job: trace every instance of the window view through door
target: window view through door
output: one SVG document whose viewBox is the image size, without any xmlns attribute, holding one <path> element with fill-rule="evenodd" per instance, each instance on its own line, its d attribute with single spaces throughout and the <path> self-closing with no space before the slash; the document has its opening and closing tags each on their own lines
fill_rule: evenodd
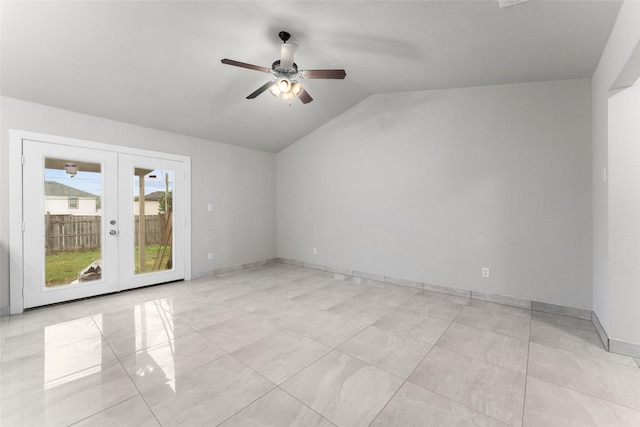
<svg viewBox="0 0 640 427">
<path fill-rule="evenodd" d="M 173 210 L 175 170 L 148 169 L 135 167 L 133 180 L 134 228 L 134 274 L 137 275 L 166 270 L 171 270 L 173 266 Z"/>
<path fill-rule="evenodd" d="M 101 279 L 102 273 L 102 200 L 103 176 L 100 163 L 84 162 L 44 157 L 44 185 L 45 261 L 45 287 L 50 288 L 65 285 L 74 285 L 89 281 Z"/>
<path fill-rule="evenodd" d="M 84 142 L 61 138 L 68 144 L 47 142 L 46 134 L 41 141 L 14 138 L 11 144 L 20 145 L 23 155 L 20 198 L 20 209 L 13 209 L 13 220 L 20 218 L 21 239 L 13 242 L 21 242 L 21 275 L 12 284 L 11 291 L 16 307 L 29 308 L 183 279 L 190 276 L 187 239 L 190 233 L 188 209 L 190 205 L 189 159 L 158 152 L 127 153 L 117 151 L 118 146 L 88 148 Z"/>
</svg>

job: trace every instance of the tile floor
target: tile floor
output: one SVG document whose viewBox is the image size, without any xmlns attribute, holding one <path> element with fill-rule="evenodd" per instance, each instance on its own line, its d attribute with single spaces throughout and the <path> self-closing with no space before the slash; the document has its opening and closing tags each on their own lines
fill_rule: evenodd
<svg viewBox="0 0 640 427">
<path fill-rule="evenodd" d="M 604 351 L 592 324 L 587 321 L 372 281 L 339 280 L 329 273 L 282 264 L 274 264 L 215 277 L 158 286 L 33 310 L 22 315 L 0 318 L 0 424 L 8 426 L 79 425 L 172 426 L 176 425 L 271 426 L 565 426 L 640 426 L 640 370 L 636 360 Z"/>
</svg>

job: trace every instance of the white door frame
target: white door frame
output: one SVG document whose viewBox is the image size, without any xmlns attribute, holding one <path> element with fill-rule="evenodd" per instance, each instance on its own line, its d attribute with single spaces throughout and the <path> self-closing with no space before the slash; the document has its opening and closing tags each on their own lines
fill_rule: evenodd
<svg viewBox="0 0 640 427">
<path fill-rule="evenodd" d="M 23 162 L 22 147 L 23 140 L 31 140 L 40 142 L 87 148 L 93 148 L 102 150 L 149 157 L 161 158 L 183 162 L 185 166 L 186 182 L 186 191 L 184 192 L 185 220 L 184 252 L 185 264 L 184 280 L 191 280 L 191 157 L 159 152 L 91 141 L 50 135 L 14 129 L 9 129 L 9 217 L 10 233 L 9 237 L 10 271 L 10 314 L 18 314 L 24 312 L 24 300 L 23 296 L 24 282 L 24 273 L 23 210 L 23 181 L 22 166 Z"/>
</svg>

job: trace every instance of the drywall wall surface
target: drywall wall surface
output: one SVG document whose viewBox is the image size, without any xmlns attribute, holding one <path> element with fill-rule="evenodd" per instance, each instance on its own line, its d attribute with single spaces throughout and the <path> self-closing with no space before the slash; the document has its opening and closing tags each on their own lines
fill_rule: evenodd
<svg viewBox="0 0 640 427">
<path fill-rule="evenodd" d="M 612 338 L 625 339 L 612 328 L 611 320 L 613 316 L 623 318 L 627 316 L 618 311 L 617 306 L 619 301 L 614 295 L 617 284 L 611 282 L 610 273 L 609 245 L 611 244 L 609 226 L 611 222 L 609 208 L 610 187 L 612 183 L 604 180 L 605 170 L 609 173 L 608 114 L 609 91 L 625 68 L 632 54 L 640 42 L 640 2 L 624 1 L 606 47 L 591 80 L 592 94 L 592 108 L 593 194 L 593 259 L 594 270 L 593 279 L 594 309 L 603 327 Z M 624 319 L 617 323 L 627 323 Z"/>
<path fill-rule="evenodd" d="M 14 99 L 3 97 L 1 105 L 0 188 L 0 245 L 1 250 L 0 307 L 8 305 L 8 268 L 9 210 L 7 203 L 10 184 L 8 150 L 8 133 L 10 128 L 47 134 L 190 156 L 192 161 L 191 187 L 192 191 L 192 274 L 196 275 L 218 268 L 274 258 L 276 254 L 275 168 L 276 160 L 273 154 L 170 133 L 90 116 Z M 213 262 L 206 259 L 209 252 L 213 252 Z M 212 211 L 207 210 L 208 204 L 212 204 Z"/>
<path fill-rule="evenodd" d="M 277 155 L 278 227 L 278 257 L 442 285 L 591 309 L 591 161 L 590 92 L 588 80 L 578 80 L 404 93 L 372 96 Z M 482 267 L 490 268 L 490 278 L 482 278 Z"/>
<path fill-rule="evenodd" d="M 609 286 L 610 303 L 615 303 L 615 310 L 610 310 L 608 335 L 612 338 L 634 343 L 640 343 L 640 119 L 640 85 L 613 92 L 609 98 L 609 120 L 608 124 L 609 164 Z"/>
</svg>

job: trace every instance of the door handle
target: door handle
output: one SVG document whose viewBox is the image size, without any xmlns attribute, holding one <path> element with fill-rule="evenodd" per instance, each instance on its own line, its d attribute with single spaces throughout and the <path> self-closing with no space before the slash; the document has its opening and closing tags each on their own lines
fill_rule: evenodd
<svg viewBox="0 0 640 427">
<path fill-rule="evenodd" d="M 114 230 L 110 230 L 109 233 L 111 235 L 117 235 L 118 233 L 118 231 Z"/>
</svg>

